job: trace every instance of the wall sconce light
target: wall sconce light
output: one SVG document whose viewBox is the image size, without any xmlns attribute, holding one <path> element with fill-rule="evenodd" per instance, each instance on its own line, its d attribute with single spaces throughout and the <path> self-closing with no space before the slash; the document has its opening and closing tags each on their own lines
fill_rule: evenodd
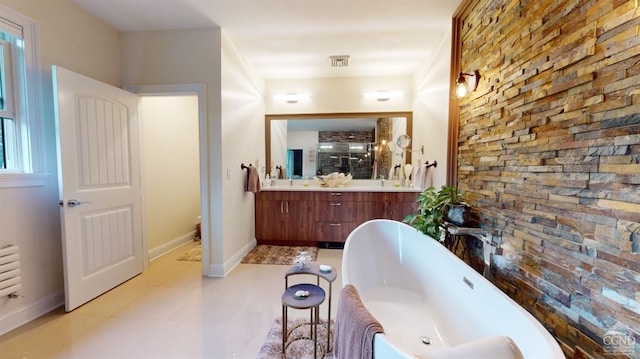
<svg viewBox="0 0 640 359">
<path fill-rule="evenodd" d="M 456 86 L 454 92 L 454 97 L 461 99 L 465 97 L 468 93 L 476 90 L 481 77 L 479 71 L 475 70 L 473 74 L 460 72 L 458 79 L 456 81 Z M 464 78 L 467 76 L 470 77 L 468 81 Z"/>
<path fill-rule="evenodd" d="M 298 101 L 305 100 L 309 100 L 311 95 L 307 94 L 303 94 L 291 93 L 289 94 L 284 94 L 274 95 L 273 97 L 275 101 L 285 101 L 288 103 L 297 103 Z"/>
<path fill-rule="evenodd" d="M 404 95 L 404 91 L 380 91 L 376 92 L 368 92 L 363 95 L 367 99 L 375 99 L 378 101 L 388 101 L 390 98 L 401 97 Z"/>
</svg>

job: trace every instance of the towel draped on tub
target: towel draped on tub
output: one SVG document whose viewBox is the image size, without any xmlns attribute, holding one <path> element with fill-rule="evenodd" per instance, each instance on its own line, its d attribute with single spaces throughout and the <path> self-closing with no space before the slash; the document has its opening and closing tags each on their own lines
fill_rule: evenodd
<svg viewBox="0 0 640 359">
<path fill-rule="evenodd" d="M 347 285 L 341 290 L 338 305 L 336 324 L 336 332 L 334 340 L 334 348 L 333 353 L 335 358 L 340 359 L 369 359 L 373 358 L 373 338 L 376 333 L 385 333 L 382 326 L 363 304 L 355 287 L 351 285 Z"/>
</svg>

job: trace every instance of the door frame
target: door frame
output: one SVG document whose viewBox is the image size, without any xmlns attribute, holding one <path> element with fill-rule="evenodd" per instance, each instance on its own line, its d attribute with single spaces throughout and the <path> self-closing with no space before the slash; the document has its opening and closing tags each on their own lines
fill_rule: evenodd
<svg viewBox="0 0 640 359">
<path fill-rule="evenodd" d="M 205 276 L 210 265 L 209 250 L 211 245 L 209 236 L 211 203 L 210 198 L 210 189 L 208 177 L 210 160 L 207 148 L 208 141 L 207 137 L 206 108 L 206 88 L 204 84 L 180 84 L 176 85 L 134 85 L 124 86 L 124 89 L 139 96 L 174 96 L 195 95 L 198 99 L 199 152 L 200 172 L 200 208 L 201 218 L 202 272 Z M 149 264 L 148 257 L 146 223 L 143 223 L 143 248 L 146 257 L 145 270 Z M 146 222 L 146 210 L 143 202 L 143 222 Z"/>
</svg>

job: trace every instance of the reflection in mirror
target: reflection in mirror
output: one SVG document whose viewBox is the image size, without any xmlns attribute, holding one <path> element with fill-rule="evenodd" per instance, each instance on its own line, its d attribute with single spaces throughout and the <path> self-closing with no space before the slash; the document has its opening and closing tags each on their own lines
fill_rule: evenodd
<svg viewBox="0 0 640 359">
<path fill-rule="evenodd" d="M 278 178 L 312 178 L 318 175 L 326 175 L 334 172 L 349 173 L 356 179 L 376 179 L 382 176 L 387 179 L 392 178 L 405 163 L 411 163 L 411 153 L 398 147 L 399 137 L 406 135 L 410 139 L 412 127 L 412 112 L 407 112 L 394 113 L 309 114 L 289 115 L 266 115 L 265 128 L 266 159 L 269 166 L 263 171 Z"/>
<path fill-rule="evenodd" d="M 409 146 L 411 142 L 411 139 L 408 135 L 404 134 L 403 134 L 398 137 L 397 142 L 396 142 L 399 147 L 403 149 L 407 149 Z"/>
</svg>

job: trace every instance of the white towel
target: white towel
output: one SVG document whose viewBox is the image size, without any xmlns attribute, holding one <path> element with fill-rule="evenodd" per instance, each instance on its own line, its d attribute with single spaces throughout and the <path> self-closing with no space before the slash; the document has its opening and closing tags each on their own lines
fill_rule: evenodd
<svg viewBox="0 0 640 359">
<path fill-rule="evenodd" d="M 428 187 L 427 182 L 428 173 L 428 169 L 426 164 L 422 164 L 418 169 L 415 175 L 413 183 L 415 188 L 425 189 Z"/>
</svg>

